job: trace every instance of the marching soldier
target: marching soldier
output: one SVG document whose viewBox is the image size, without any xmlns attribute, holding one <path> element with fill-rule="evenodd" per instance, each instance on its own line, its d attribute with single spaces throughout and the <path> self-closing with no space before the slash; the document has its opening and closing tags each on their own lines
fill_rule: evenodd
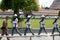
<svg viewBox="0 0 60 40">
<path fill-rule="evenodd" d="M 13 20 L 12 24 L 13 28 L 12 29 L 12 35 L 13 37 L 14 30 L 20 35 L 22 34 L 18 31 L 17 26 L 18 28 L 18 21 L 17 14 L 15 14 Z"/>
<path fill-rule="evenodd" d="M 46 16 L 42 15 L 42 18 L 40 22 L 41 26 L 39 31 L 38 34 L 39 35 L 44 28 L 45 33 L 47 34 L 45 27 L 45 17 Z"/>
<path fill-rule="evenodd" d="M 55 19 L 53 23 L 54 25 L 52 32 L 53 35 L 55 30 L 55 29 L 60 33 L 58 29 L 58 18 L 59 17 L 55 16 Z"/>
<path fill-rule="evenodd" d="M 34 35 L 34 33 L 32 32 L 30 24 L 31 24 L 30 21 L 31 15 L 28 15 L 27 21 L 25 22 L 27 26 L 24 32 L 24 34 L 25 36 L 28 30 Z"/>
</svg>

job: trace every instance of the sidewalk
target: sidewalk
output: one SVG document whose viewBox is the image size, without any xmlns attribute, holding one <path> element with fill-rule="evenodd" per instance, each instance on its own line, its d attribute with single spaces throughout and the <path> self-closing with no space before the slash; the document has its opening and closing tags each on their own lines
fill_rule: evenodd
<svg viewBox="0 0 60 40">
<path fill-rule="evenodd" d="M 60 38 L 59 33 L 55 32 L 54 36 L 50 36 L 53 35 L 51 33 L 45 34 L 46 33 L 41 33 L 41 35 L 37 35 L 37 33 L 35 33 L 34 37 L 31 33 L 27 33 L 27 35 L 25 37 L 24 35 L 20 36 L 18 34 L 14 34 L 14 36 L 11 36 L 11 34 L 9 34 L 10 38 L 10 40 L 60 40 Z M 5 35 L 2 39 L 2 40 L 6 40 L 6 39 Z M 23 33 L 22 32 L 22 34 L 23 34 Z M 1 36 L 1 35 L 0 34 L 0 36 Z"/>
<path fill-rule="evenodd" d="M 38 33 L 39 31 L 39 29 L 31 29 L 34 33 Z M 52 28 L 50 28 L 45 30 L 49 33 L 50 32 L 51 33 L 52 32 Z M 24 30 L 26 29 L 17 29 L 22 33 L 24 33 Z M 11 33 L 12 29 L 9 29 L 8 33 L 12 34 Z M 0 32 L 1 34 L 1 30 L 0 28 Z M 41 31 L 44 32 L 44 30 Z M 55 32 L 57 32 L 56 30 Z M 60 32 L 60 29 L 59 30 Z M 28 32 L 29 34 L 29 31 Z M 15 33 L 16 33 L 16 32 L 15 31 Z"/>
<path fill-rule="evenodd" d="M 20 36 L 15 32 L 14 36 L 11 36 L 11 29 L 9 29 L 9 36 L 10 40 L 60 40 L 60 37 L 58 32 L 55 32 L 54 36 L 51 34 L 52 30 L 53 29 L 47 29 L 45 30 L 49 33 L 47 34 L 45 34 L 43 30 L 41 34 L 42 35 L 37 35 L 39 30 L 40 29 L 32 29 L 32 31 L 33 31 L 35 35 L 33 36 L 29 31 L 25 37 L 24 34 L 24 29 L 19 29 L 19 30 L 22 34 L 22 36 Z M 6 40 L 6 36 L 5 35 L 2 39 L 2 40 Z M 0 31 L 0 38 L 1 36 L 1 29 Z M 59 30 L 60 30 L 60 29 L 59 28 Z"/>
</svg>

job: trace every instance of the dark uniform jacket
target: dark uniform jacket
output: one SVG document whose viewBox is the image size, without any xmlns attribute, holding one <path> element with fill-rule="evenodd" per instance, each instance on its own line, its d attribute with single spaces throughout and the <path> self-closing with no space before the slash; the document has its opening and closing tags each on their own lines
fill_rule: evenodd
<svg viewBox="0 0 60 40">
<path fill-rule="evenodd" d="M 7 21 L 5 20 L 3 20 L 3 24 L 1 29 L 3 33 L 7 33 L 8 31 L 7 25 Z"/>
</svg>

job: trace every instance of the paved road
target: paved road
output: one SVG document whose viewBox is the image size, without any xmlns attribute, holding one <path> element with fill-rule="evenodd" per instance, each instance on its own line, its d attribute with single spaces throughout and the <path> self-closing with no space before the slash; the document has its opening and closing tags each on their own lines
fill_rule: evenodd
<svg viewBox="0 0 60 40">
<path fill-rule="evenodd" d="M 11 36 L 11 29 L 9 29 L 9 34 L 10 40 L 60 40 L 60 37 L 58 32 L 54 32 L 56 33 L 53 35 L 51 34 L 52 30 L 53 29 L 46 29 L 48 33 L 49 34 L 45 34 L 44 31 L 40 34 L 42 35 L 37 35 L 39 30 L 40 29 L 32 29 L 32 31 L 33 31 L 35 35 L 33 36 L 29 31 L 26 36 L 23 35 L 24 31 L 24 29 L 19 29 L 19 30 L 22 34 L 22 36 L 20 36 L 15 32 L 14 36 Z M 2 40 L 6 40 L 6 36 L 5 35 L 2 39 Z M 0 38 L 1 36 L 1 29 L 0 31 Z M 60 30 L 60 29 L 59 28 L 59 30 Z"/>
<path fill-rule="evenodd" d="M 38 33 L 39 31 L 39 29 L 31 29 L 34 33 Z M 52 30 L 53 29 L 46 29 L 46 30 L 49 34 L 50 31 L 51 34 Z M 17 29 L 22 33 L 24 33 L 24 30 L 26 29 Z M 13 29 L 9 29 L 8 33 L 12 34 L 11 33 L 11 30 Z M 0 32 L 1 34 L 1 30 L 0 28 Z M 42 31 L 43 33 L 44 31 L 45 30 Z M 55 32 L 57 32 L 56 30 Z M 60 29 L 59 30 L 60 32 Z M 29 31 L 28 32 L 29 34 Z M 16 33 L 16 32 L 15 31 L 15 33 Z"/>
<path fill-rule="evenodd" d="M 19 34 L 14 34 L 14 36 L 11 36 L 11 34 L 9 34 L 10 40 L 60 40 L 60 38 L 59 33 L 55 32 L 54 37 L 51 33 L 45 34 L 46 33 L 41 33 L 41 35 L 37 35 L 37 33 L 35 33 L 34 37 L 31 33 L 27 33 L 27 35 L 25 37 L 22 33 L 22 36 L 19 36 Z M 7 40 L 5 35 L 2 39 L 3 40 Z M 1 33 L 0 36 L 1 38 Z"/>
</svg>

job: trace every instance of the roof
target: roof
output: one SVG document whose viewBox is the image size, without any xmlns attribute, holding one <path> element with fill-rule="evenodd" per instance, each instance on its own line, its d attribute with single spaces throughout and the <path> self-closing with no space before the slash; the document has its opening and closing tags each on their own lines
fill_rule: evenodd
<svg viewBox="0 0 60 40">
<path fill-rule="evenodd" d="M 32 11 L 32 14 L 37 15 L 43 15 L 41 14 L 48 15 L 58 15 L 59 10 L 51 10 L 43 9 L 39 11 Z M 13 14 L 13 11 L 6 11 L 8 10 L 4 11 L 0 10 L 0 14 Z M 18 12 L 21 13 L 23 12 Z"/>
<path fill-rule="evenodd" d="M 60 0 L 54 0 L 50 8 L 51 9 L 59 9 L 60 11 Z"/>
<path fill-rule="evenodd" d="M 32 13 L 34 14 L 37 15 L 43 15 L 41 14 L 48 15 L 58 15 L 59 10 L 41 10 L 37 12 L 36 11 Z"/>
</svg>

